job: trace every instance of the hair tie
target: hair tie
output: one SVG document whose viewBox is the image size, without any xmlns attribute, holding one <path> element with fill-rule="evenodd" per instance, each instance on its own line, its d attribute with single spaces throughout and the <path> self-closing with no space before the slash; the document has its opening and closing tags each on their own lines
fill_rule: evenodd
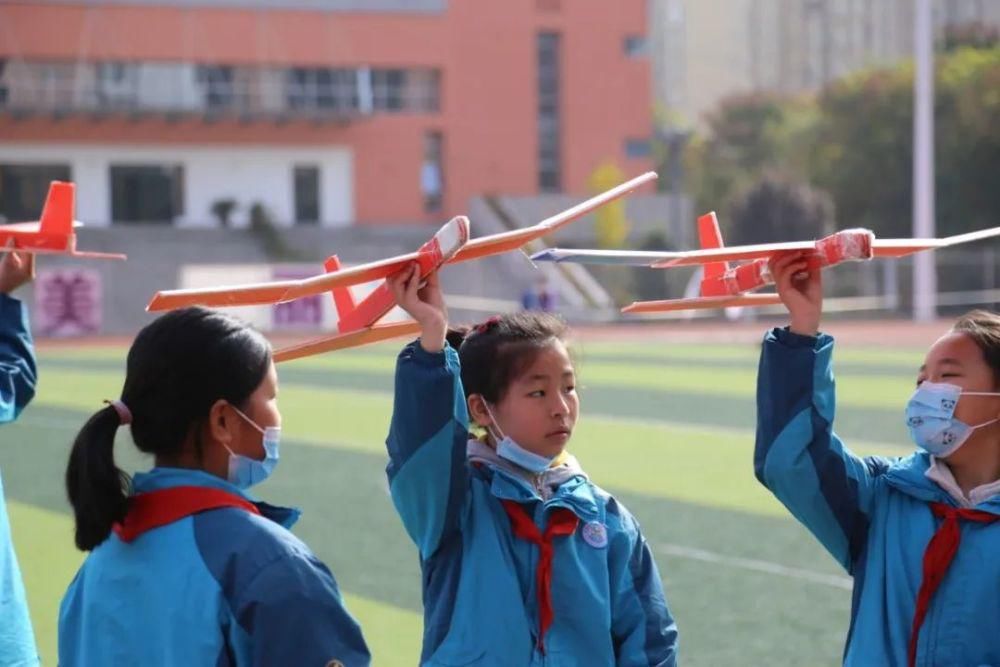
<svg viewBox="0 0 1000 667">
<path fill-rule="evenodd" d="M 132 413 L 122 400 L 115 399 L 113 400 L 103 400 L 104 403 L 113 407 L 119 417 L 120 425 L 127 425 L 132 423 Z"/>
</svg>

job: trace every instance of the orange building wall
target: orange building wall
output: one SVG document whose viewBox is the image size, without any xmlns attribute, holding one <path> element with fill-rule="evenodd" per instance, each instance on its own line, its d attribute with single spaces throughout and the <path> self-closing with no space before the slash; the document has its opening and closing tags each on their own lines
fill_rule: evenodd
<svg viewBox="0 0 1000 667">
<path fill-rule="evenodd" d="M 471 196 L 486 193 L 527 194 L 537 193 L 537 101 L 536 36 L 540 29 L 561 32 L 561 142 L 564 191 L 585 193 L 590 174 L 603 162 L 615 161 L 630 175 L 650 168 L 649 159 L 627 160 L 624 139 L 649 137 L 652 124 L 649 61 L 627 58 L 623 46 L 626 35 L 645 35 L 645 0 L 451 0 L 444 14 L 368 14 L 240 9 L 50 5 L 0 5 L 0 56 L 66 60 L 158 60 L 240 65 L 430 66 L 442 70 L 440 114 L 381 114 L 344 123 L 204 121 L 200 118 L 181 120 L 72 117 L 15 119 L 0 114 L 0 140 L 67 142 L 335 145 L 349 145 L 354 152 L 356 218 L 361 223 L 428 221 L 463 212 Z M 445 202 L 442 213 L 425 216 L 419 178 L 424 132 L 439 129 L 444 135 Z"/>
</svg>

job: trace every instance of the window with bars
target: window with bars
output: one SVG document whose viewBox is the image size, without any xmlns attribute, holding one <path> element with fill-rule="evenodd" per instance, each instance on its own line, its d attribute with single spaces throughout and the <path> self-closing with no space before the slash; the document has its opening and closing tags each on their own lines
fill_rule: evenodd
<svg viewBox="0 0 1000 667">
<path fill-rule="evenodd" d="M 424 136 L 424 157 L 421 167 L 421 187 L 424 199 L 424 210 L 428 213 L 434 213 L 440 211 L 443 203 L 444 187 L 443 146 L 443 134 L 439 131 L 427 131 Z"/>
<path fill-rule="evenodd" d="M 352 113 L 433 113 L 440 110 L 440 71 L 434 68 L 405 68 L 255 67 L 230 65 L 132 61 L 110 61 L 86 63 L 54 61 L 5 61 L 0 58 L 0 106 L 17 110 L 45 112 L 53 110 L 63 112 L 97 110 L 141 112 L 189 112 L 226 111 L 250 114 L 302 114 L 318 116 Z"/>
<path fill-rule="evenodd" d="M 31 221 L 39 219 L 51 181 L 71 181 L 71 170 L 69 164 L 36 164 L 0 163 L 0 222 L 16 222 Z"/>
<path fill-rule="evenodd" d="M 538 126 L 538 188 L 543 191 L 560 191 L 562 186 L 561 174 L 560 107 L 560 34 L 551 32 L 540 32 L 537 37 Z"/>
<path fill-rule="evenodd" d="M 114 222 L 138 224 L 169 224 L 183 214 L 184 189 L 183 184 L 183 169 L 182 165 L 160 164 L 130 164 L 126 165 L 111 165 L 110 170 L 112 205 L 112 216 Z"/>
<path fill-rule="evenodd" d="M 317 224 L 320 219 L 320 167 L 312 165 L 298 165 L 293 168 L 294 191 L 295 220 L 297 224 Z"/>
</svg>

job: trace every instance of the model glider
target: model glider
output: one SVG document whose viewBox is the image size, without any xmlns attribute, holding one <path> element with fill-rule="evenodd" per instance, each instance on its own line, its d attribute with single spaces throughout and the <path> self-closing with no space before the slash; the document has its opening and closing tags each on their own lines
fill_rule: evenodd
<svg viewBox="0 0 1000 667">
<path fill-rule="evenodd" d="M 13 251 L 30 254 L 59 254 L 82 258 L 105 259 L 127 259 L 125 254 L 79 251 L 76 247 L 77 238 L 73 228 L 83 226 L 81 222 L 74 220 L 75 202 L 75 187 L 74 183 L 53 181 L 50 185 L 41 216 L 38 221 L 15 223 L 0 225 L 0 252 L 9 252 Z"/>
<path fill-rule="evenodd" d="M 426 275 L 444 265 L 478 259 L 518 249 L 580 218 L 606 203 L 622 197 L 658 177 L 654 172 L 648 172 L 529 227 L 469 240 L 469 219 L 460 216 L 449 221 L 431 239 L 415 252 L 343 269 L 337 256 L 330 257 L 325 264 L 326 272 L 309 278 L 223 287 L 172 290 L 158 292 L 149 303 L 147 310 L 160 311 L 195 305 L 222 307 L 277 304 L 331 291 L 339 319 L 336 330 L 327 336 L 275 352 L 275 361 L 283 361 L 412 334 L 420 330 L 414 322 L 377 324 L 396 305 L 385 281 L 363 300 L 356 304 L 348 288 L 353 285 L 388 278 L 414 262 L 419 262 L 421 275 Z"/>
<path fill-rule="evenodd" d="M 921 252 L 1000 236 L 1000 226 L 939 239 L 927 238 L 877 239 L 872 231 L 864 229 L 843 230 L 818 240 L 725 247 L 715 213 L 711 212 L 698 218 L 700 250 L 689 251 L 622 251 L 550 249 L 532 255 L 532 261 L 544 261 L 641 266 L 660 269 L 688 266 L 703 266 L 703 276 L 700 286 L 700 296 L 693 298 L 636 302 L 624 308 L 622 312 L 645 313 L 744 306 L 754 307 L 781 303 L 778 294 L 753 292 L 774 283 L 768 269 L 769 257 L 779 253 L 809 250 L 820 267 L 827 267 L 850 261 L 862 261 L 878 258 L 897 258 Z"/>
</svg>

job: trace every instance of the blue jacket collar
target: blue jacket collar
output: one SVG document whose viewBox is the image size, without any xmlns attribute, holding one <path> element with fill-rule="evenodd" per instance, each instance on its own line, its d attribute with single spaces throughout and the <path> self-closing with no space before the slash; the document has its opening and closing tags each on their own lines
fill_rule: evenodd
<svg viewBox="0 0 1000 667">
<path fill-rule="evenodd" d="M 170 467 L 154 467 L 151 471 L 135 473 L 132 480 L 132 493 L 141 493 L 182 486 L 199 486 L 219 489 L 243 498 L 254 504 L 264 517 L 269 519 L 289 530 L 301 516 L 301 509 L 272 505 L 258 500 L 229 482 L 202 470 Z"/>
<path fill-rule="evenodd" d="M 891 465 L 886 474 L 886 480 L 889 485 L 901 492 L 926 502 L 937 502 L 955 505 L 955 501 L 948 492 L 931 479 L 926 476 L 926 472 L 931 464 L 930 455 L 925 452 L 916 452 L 912 455 L 900 459 Z M 1000 496 L 996 496 L 981 504 L 976 508 L 989 512 L 1000 514 Z"/>
</svg>

